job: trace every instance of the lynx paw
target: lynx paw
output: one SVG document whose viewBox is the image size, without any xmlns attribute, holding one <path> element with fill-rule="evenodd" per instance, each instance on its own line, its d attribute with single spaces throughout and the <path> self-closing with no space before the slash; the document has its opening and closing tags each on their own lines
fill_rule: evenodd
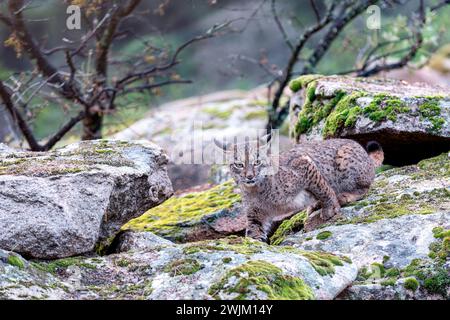
<svg viewBox="0 0 450 320">
<path fill-rule="evenodd" d="M 331 219 L 331 218 L 340 214 L 340 206 L 336 205 L 338 206 L 335 206 L 323 207 L 320 214 L 321 218 L 325 221 Z"/>
<path fill-rule="evenodd" d="M 331 222 L 334 221 L 341 216 L 340 209 L 339 207 L 331 207 L 327 208 L 322 208 L 322 210 L 318 211 L 316 211 L 312 214 L 308 214 L 308 217 L 306 221 L 305 220 L 304 228 L 303 228 L 305 232 L 308 232 L 318 228 L 320 226 L 327 222 Z M 324 218 L 324 211 L 325 213 L 325 217 L 328 217 L 328 215 L 332 214 L 330 218 Z"/>
</svg>

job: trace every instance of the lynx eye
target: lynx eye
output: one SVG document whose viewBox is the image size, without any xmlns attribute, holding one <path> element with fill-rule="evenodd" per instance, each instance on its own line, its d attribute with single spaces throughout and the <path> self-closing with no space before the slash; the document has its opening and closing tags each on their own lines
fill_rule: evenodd
<svg viewBox="0 0 450 320">
<path fill-rule="evenodd" d="M 237 163 L 233 163 L 233 166 L 238 169 L 242 169 L 244 168 L 244 164 L 239 162 L 235 162 Z"/>
<path fill-rule="evenodd" d="M 253 163 L 254 167 L 255 165 L 256 167 L 261 165 L 263 163 L 259 160 L 255 160 Z"/>
</svg>

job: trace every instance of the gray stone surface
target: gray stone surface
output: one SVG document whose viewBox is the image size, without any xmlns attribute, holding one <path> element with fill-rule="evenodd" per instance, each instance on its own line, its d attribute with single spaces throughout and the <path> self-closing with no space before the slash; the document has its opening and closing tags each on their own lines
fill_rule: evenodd
<svg viewBox="0 0 450 320">
<path fill-rule="evenodd" d="M 101 141 L 80 142 L 55 151 L 44 153 L 18 152 L 0 155 L 0 248 L 12 250 L 34 258 L 60 258 L 90 252 L 108 242 L 126 222 L 167 199 L 172 193 L 172 187 L 166 171 L 167 157 L 157 145 L 146 142 L 131 143 L 118 141 Z"/>
<path fill-rule="evenodd" d="M 281 298 L 288 298 L 294 293 L 300 298 L 333 299 L 356 278 L 357 266 L 333 255 L 333 259 L 342 261 L 326 274 L 322 275 L 316 271 L 313 262 L 318 257 L 329 259 L 322 253 L 295 251 L 289 252 L 279 247 L 269 246 L 248 240 L 234 238 L 180 245 L 168 244 L 162 239 L 154 239 L 159 245 L 151 244 L 148 248 L 130 252 L 92 258 L 73 258 L 46 263 L 40 262 L 28 265 L 22 268 L 0 260 L 0 299 L 175 299 L 233 299 L 240 295 L 246 299 Z M 257 266 L 249 271 L 243 271 L 232 277 L 227 276 L 228 272 L 253 264 Z M 310 295 L 302 296 L 300 291 L 289 292 L 289 287 L 309 291 Z M 276 274 L 265 273 L 264 268 L 269 266 L 276 269 Z M 267 285 L 260 289 L 253 280 L 262 281 Z M 242 285 L 237 290 L 234 286 L 242 280 Z M 303 286 L 299 287 L 299 281 Z"/>
</svg>

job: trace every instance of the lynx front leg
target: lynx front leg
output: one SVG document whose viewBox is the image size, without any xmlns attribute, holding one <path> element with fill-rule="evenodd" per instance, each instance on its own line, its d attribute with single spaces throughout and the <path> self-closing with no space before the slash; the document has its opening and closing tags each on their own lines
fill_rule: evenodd
<svg viewBox="0 0 450 320">
<path fill-rule="evenodd" d="M 267 216 L 262 213 L 256 209 L 247 209 L 247 215 L 248 223 L 246 231 L 246 236 L 263 242 L 267 242 L 267 231 L 270 226 L 270 222 Z"/>
</svg>

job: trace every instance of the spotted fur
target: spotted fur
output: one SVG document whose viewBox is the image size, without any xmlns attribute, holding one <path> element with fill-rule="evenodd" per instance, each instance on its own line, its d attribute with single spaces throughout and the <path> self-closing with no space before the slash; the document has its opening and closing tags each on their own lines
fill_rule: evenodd
<svg viewBox="0 0 450 320">
<path fill-rule="evenodd" d="M 376 165 L 379 165 L 382 158 L 382 151 L 379 145 L 368 154 L 363 147 L 353 140 L 341 139 L 330 139 L 323 141 L 301 143 L 279 156 L 279 166 L 275 174 L 268 174 L 269 169 L 274 163 L 274 157 L 269 155 L 267 145 L 258 141 L 248 141 L 223 148 L 230 154 L 230 170 L 242 193 L 243 203 L 243 208 L 248 218 L 247 235 L 263 241 L 267 241 L 267 233 L 276 217 L 285 216 L 307 209 L 309 214 L 321 207 L 320 215 L 310 217 L 306 227 L 311 229 L 339 214 L 341 205 L 361 199 L 367 192 L 374 179 Z M 378 157 L 372 157 L 375 152 Z"/>
</svg>

